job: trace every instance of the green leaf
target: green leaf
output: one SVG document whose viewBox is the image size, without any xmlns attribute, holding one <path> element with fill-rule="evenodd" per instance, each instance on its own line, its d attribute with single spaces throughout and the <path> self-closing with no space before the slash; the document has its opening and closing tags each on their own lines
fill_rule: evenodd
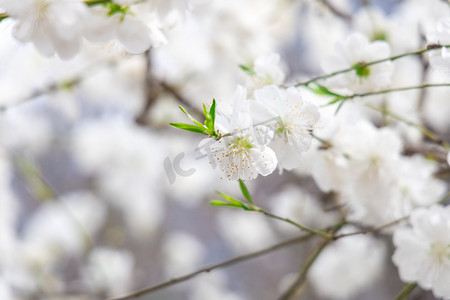
<svg viewBox="0 0 450 300">
<path fill-rule="evenodd" d="M 208 116 L 208 112 L 206 107 L 204 103 L 203 106 L 203 112 L 206 119 Z"/>
<path fill-rule="evenodd" d="M 103 4 L 103 6 L 109 9 L 108 14 L 108 16 L 111 16 L 115 14 L 121 14 L 123 18 L 127 13 L 129 9 L 129 7 L 119 5 L 111 1 Z"/>
<path fill-rule="evenodd" d="M 244 209 L 245 210 L 254 210 L 249 205 L 238 200 L 224 193 L 217 191 L 217 195 L 218 194 L 228 201 L 229 205 L 227 206 L 232 206 Z M 225 201 L 224 203 L 226 203 Z"/>
<path fill-rule="evenodd" d="M 213 100 L 212 104 L 210 108 L 209 115 L 210 115 L 212 120 L 213 128 L 214 130 L 215 118 L 215 113 L 216 103 L 214 97 Z"/>
<path fill-rule="evenodd" d="M 323 95 L 334 96 L 338 97 L 342 95 L 340 95 L 331 91 L 326 87 L 317 83 L 314 83 L 314 86 L 312 87 L 308 85 L 307 86 L 310 90 L 319 95 Z"/>
<path fill-rule="evenodd" d="M 210 115 L 208 111 L 205 116 L 205 120 L 204 125 L 208 130 L 210 133 L 214 132 L 214 123 L 213 123 L 211 115 Z"/>
<path fill-rule="evenodd" d="M 168 123 L 172 126 L 180 129 L 197 133 L 201 133 L 204 134 L 209 135 L 205 128 L 196 126 L 194 125 L 183 123 Z"/>
<path fill-rule="evenodd" d="M 204 126 L 208 129 L 209 135 L 216 137 L 217 136 L 217 132 L 216 134 L 214 126 L 215 122 L 215 109 L 216 103 L 214 98 L 213 101 L 213 102 L 208 112 L 207 108 L 203 103 L 203 109 L 205 117 L 205 119 Z"/>
<path fill-rule="evenodd" d="M 218 200 L 217 200 L 210 201 L 210 204 L 216 206 L 224 206 L 233 207 L 242 208 L 239 206 L 237 206 L 228 202 L 226 202 Z"/>
<path fill-rule="evenodd" d="M 255 76 L 256 74 L 256 73 L 253 69 L 252 67 L 243 65 L 239 65 L 239 66 L 241 69 L 242 70 L 251 76 Z"/>
<path fill-rule="evenodd" d="M 239 182 L 240 188 L 244 197 L 246 198 L 249 203 L 253 204 L 253 201 L 249 192 L 244 182 L 240 179 L 239 178 Z"/>
<path fill-rule="evenodd" d="M 338 96 L 331 101 L 326 104 L 326 106 L 334 104 L 342 100 L 343 99 L 345 98 L 341 96 Z"/>
<path fill-rule="evenodd" d="M 240 201 L 224 193 L 217 191 L 216 193 L 223 197 L 225 199 L 229 202 L 235 204 L 240 205 L 241 203 Z"/>
<path fill-rule="evenodd" d="M 188 116 L 188 117 L 192 122 L 196 124 L 200 127 L 204 127 L 203 124 L 198 121 L 192 116 L 181 106 L 178 107 Z"/>
<path fill-rule="evenodd" d="M 339 104 L 336 110 L 334 115 L 338 115 L 337 114 L 342 107 L 345 102 L 345 100 L 342 100 Z"/>
</svg>

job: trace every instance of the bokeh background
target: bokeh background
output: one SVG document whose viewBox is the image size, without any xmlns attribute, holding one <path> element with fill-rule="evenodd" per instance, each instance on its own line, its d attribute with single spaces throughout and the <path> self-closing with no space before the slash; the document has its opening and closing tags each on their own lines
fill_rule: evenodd
<svg viewBox="0 0 450 300">
<path fill-rule="evenodd" d="M 43 57 L 32 45 L 19 43 L 11 35 L 12 22 L 4 19 L 0 26 L 0 299 L 102 299 L 122 295 L 273 244 L 301 235 L 297 230 L 259 214 L 208 205 L 209 201 L 218 198 L 216 190 L 240 197 L 238 183 L 220 179 L 220 175 L 196 149 L 201 136 L 169 127 L 168 122 L 186 122 L 185 116 L 178 108 L 179 104 L 197 116 L 202 103 L 211 104 L 213 97 L 220 103 L 229 103 L 237 84 L 244 84 L 248 78 L 238 65 L 251 65 L 257 57 L 274 52 L 280 53 L 288 84 L 321 74 L 321 60 L 333 52 L 335 43 L 355 31 L 362 32 L 372 40 L 381 36 L 390 43 L 393 55 L 425 46 L 424 30 L 440 17 L 449 15 L 449 4 L 442 0 L 368 1 L 346 0 L 212 0 L 193 6 L 180 23 L 167 29 L 168 44 L 152 49 L 141 55 L 130 55 L 113 42 L 106 44 L 83 43 L 81 52 L 71 60 Z M 242 300 L 247 299 L 274 300 L 290 283 L 320 239 L 314 238 L 307 242 L 290 246 L 239 264 L 200 275 L 189 281 L 143 296 L 138 299 Z M 332 224 L 338 218 L 332 195 L 321 192 L 312 178 L 301 169 L 291 172 L 275 173 L 246 183 L 258 205 L 316 227 Z M 363 265 L 353 276 L 367 278 L 369 283 L 355 288 L 344 299 L 391 299 L 403 286 L 391 261 L 392 245 L 389 236 L 377 234 L 366 240 L 357 238 L 342 245 L 342 273 L 351 272 L 353 265 Z M 445 138 L 450 134 L 449 88 L 428 92 L 420 110 L 411 109 L 411 103 L 419 102 L 420 90 L 392 96 L 400 112 L 421 121 Z M 423 78 L 434 79 L 440 76 L 427 71 L 416 56 L 399 61 L 394 80 L 398 85 L 421 83 Z M 309 284 L 305 284 L 298 299 L 329 299 Z M 432 294 L 418 290 L 413 293 L 411 299 L 433 299 Z M 353 283 L 323 277 L 324 285 L 349 285 Z M 417 139 L 415 130 L 403 129 L 404 134 L 412 140 Z M 373 247 L 380 247 L 380 251 L 371 253 Z M 190 170 L 189 177 L 179 170 Z M 321 267 L 326 274 L 327 263 Z M 380 242 L 385 246 L 371 245 Z"/>
</svg>

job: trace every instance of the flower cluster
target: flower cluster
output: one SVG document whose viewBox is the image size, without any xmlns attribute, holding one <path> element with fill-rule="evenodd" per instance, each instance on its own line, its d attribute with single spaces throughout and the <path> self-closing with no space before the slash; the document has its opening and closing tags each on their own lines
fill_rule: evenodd
<svg viewBox="0 0 450 300">
<path fill-rule="evenodd" d="M 33 0 L 15 1 L 1 0 L 0 6 L 8 17 L 14 20 L 13 31 L 14 38 L 22 42 L 32 42 L 43 55 L 50 56 L 55 54 L 64 59 L 73 58 L 79 51 L 83 37 L 90 42 L 103 42 L 117 40 L 132 54 L 144 52 L 152 46 L 156 46 L 168 42 L 163 32 L 168 25 L 167 20 L 169 14 L 172 20 L 176 14 L 178 20 L 189 10 L 190 1 L 182 1 L 178 3 L 174 1 L 167 1 L 106 0 L 102 1 L 88 0 Z"/>
<path fill-rule="evenodd" d="M 273 85 L 269 85 L 254 91 L 253 99 L 248 99 L 246 89 L 239 85 L 232 100 L 232 114 L 228 115 L 219 113 L 216 119 L 215 127 L 219 134 L 219 138 L 213 139 L 206 139 L 201 142 L 199 147 L 203 154 L 208 155 L 212 164 L 218 163 L 220 169 L 229 180 L 241 180 L 254 179 L 260 174 L 266 176 L 272 173 L 278 164 L 280 171 L 284 169 L 290 170 L 299 166 L 301 153 L 308 150 L 311 144 L 313 128 L 319 120 L 318 108 L 314 105 L 303 100 L 299 92 L 294 87 L 285 90 Z"/>
<path fill-rule="evenodd" d="M 219 263 L 206 271 L 299 243 L 273 259 L 260 259 L 241 272 L 226 269 L 163 291 L 157 298 L 178 299 L 278 299 L 301 290 L 305 298 L 348 299 L 391 299 L 406 285 L 401 295 L 421 298 L 420 288 L 439 298 L 450 299 L 450 176 L 450 81 L 450 4 L 441 0 L 372 1 L 329 0 L 325 1 L 249 0 L 0 0 L 0 199 L 0 299 L 100 299 L 124 295 L 160 281 L 165 288 L 180 281 L 167 278 L 190 278 L 204 272 L 203 264 Z M 289 273 L 295 262 L 304 268 L 291 279 Z M 205 210 L 204 203 L 210 200 L 215 209 Z M 235 291 L 233 281 L 246 282 Z M 188 123 L 168 123 L 188 117 Z M 214 189 L 221 198 L 212 200 Z"/>
</svg>

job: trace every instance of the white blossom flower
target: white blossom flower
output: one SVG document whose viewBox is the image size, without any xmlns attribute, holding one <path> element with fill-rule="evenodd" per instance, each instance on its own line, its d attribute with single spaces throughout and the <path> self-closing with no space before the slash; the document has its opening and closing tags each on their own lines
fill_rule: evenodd
<svg viewBox="0 0 450 300">
<path fill-rule="evenodd" d="M 75 129 L 72 139 L 72 148 L 73 154 L 81 170 L 97 177 L 96 183 L 103 195 L 117 207 L 124 216 L 127 224 L 135 235 L 147 235 L 158 227 L 162 218 L 163 206 L 160 200 L 160 192 L 157 184 L 161 169 L 154 167 L 162 163 L 163 153 L 162 146 L 152 134 L 131 122 L 121 118 L 107 118 L 96 121 L 92 120 L 83 122 Z"/>
<path fill-rule="evenodd" d="M 280 170 L 284 169 L 291 170 L 299 166 L 301 153 L 308 150 L 312 141 L 311 133 L 320 116 L 316 106 L 303 100 L 298 90 L 294 88 L 290 88 L 285 90 L 272 85 L 255 91 L 254 95 L 256 102 L 252 108 L 252 112 L 255 119 L 262 124 L 274 123 L 275 135 L 273 140 L 269 145 L 275 152 L 277 156 Z"/>
<path fill-rule="evenodd" d="M 262 127 L 253 127 L 251 118 L 248 109 L 248 101 L 246 98 L 246 90 L 241 86 L 237 87 L 233 100 L 233 110 L 230 120 L 220 114 L 216 116 L 215 127 L 222 135 L 227 134 L 231 134 L 221 138 L 217 141 L 210 139 L 206 139 L 202 140 L 199 146 L 200 150 L 203 154 L 208 155 L 212 164 L 218 163 L 221 171 L 225 173 L 227 179 L 234 180 L 243 179 L 241 180 L 254 179 L 260 174 L 266 176 L 272 173 L 276 167 L 277 163 L 277 159 L 275 154 L 272 149 L 266 146 L 269 140 L 263 141 L 253 132 L 263 131 Z"/>
<path fill-rule="evenodd" d="M 149 0 L 150 7 L 157 12 L 159 18 L 166 24 L 170 26 L 176 24 L 184 19 L 186 14 L 194 5 L 209 1 L 210 0 Z"/>
<path fill-rule="evenodd" d="M 34 213 L 26 225 L 24 231 L 24 252 L 27 262 L 41 266 L 50 265 L 69 254 L 78 254 L 82 253 L 86 245 L 86 239 L 95 234 L 103 223 L 105 215 L 105 208 L 91 193 L 79 191 L 75 193 L 67 194 L 60 199 L 61 202 L 54 202 L 43 205 Z"/>
<path fill-rule="evenodd" d="M 436 297 L 441 297 L 445 299 L 450 299 L 450 208 L 436 205 L 428 208 L 420 208 L 411 213 L 410 220 L 411 227 L 405 227 L 399 228 L 395 231 L 393 239 L 396 248 L 392 258 L 395 265 L 398 267 L 401 280 L 407 282 L 416 282 L 424 289 L 431 290 Z"/>
<path fill-rule="evenodd" d="M 282 67 L 280 62 L 280 58 L 279 54 L 275 53 L 270 53 L 272 54 L 257 57 L 253 64 L 252 70 L 255 73 L 248 77 L 247 86 L 251 92 L 252 91 L 258 88 L 261 88 L 266 85 L 279 85 L 283 83 L 285 77 L 285 73 Z"/>
<path fill-rule="evenodd" d="M 383 41 L 377 41 L 371 42 L 363 35 L 358 33 L 354 33 L 344 40 L 337 43 L 336 48 L 336 53 L 325 59 L 322 63 L 322 67 L 326 73 L 333 72 L 353 67 L 353 71 L 348 72 L 331 77 L 326 81 L 328 86 L 338 89 L 344 89 L 356 93 L 362 93 L 379 90 L 386 87 L 390 84 L 393 67 L 392 63 L 388 61 L 368 66 L 362 65 L 376 60 L 387 58 L 390 56 L 390 49 L 389 44 Z"/>
<path fill-rule="evenodd" d="M 450 45 L 450 18 L 442 18 L 437 21 L 434 29 L 428 31 L 426 36 L 428 43 L 433 44 L 446 45 Z M 443 47 L 439 50 L 435 50 L 430 52 L 430 56 L 429 58 L 431 66 L 447 74 L 450 74 L 450 51 L 449 47 Z"/>
<path fill-rule="evenodd" d="M 68 59 L 77 54 L 80 46 L 81 32 L 81 19 L 87 8 L 81 0 L 26 0 L 14 1 L 0 0 L 0 7 L 6 10 L 7 14 L 16 21 L 13 30 L 13 34 L 18 41 L 25 42 L 32 42 L 41 53 L 47 56 L 57 55 L 64 59 Z"/>
<path fill-rule="evenodd" d="M 84 20 L 84 27 L 83 34 L 90 42 L 105 42 L 111 40 L 117 39 L 130 53 L 135 54 L 142 53 L 147 50 L 152 46 L 158 46 L 168 42 L 161 30 L 162 27 L 155 15 L 147 12 L 145 8 L 141 5 L 137 5 L 129 8 L 134 12 L 116 13 L 110 16 L 108 9 L 101 6 L 97 6 L 90 9 Z"/>
</svg>

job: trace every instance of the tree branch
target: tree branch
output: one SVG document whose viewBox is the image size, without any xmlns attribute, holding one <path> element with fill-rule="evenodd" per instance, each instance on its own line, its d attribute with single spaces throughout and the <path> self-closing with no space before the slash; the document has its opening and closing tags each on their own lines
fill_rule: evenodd
<svg viewBox="0 0 450 300">
<path fill-rule="evenodd" d="M 347 22 L 350 22 L 352 18 L 352 16 L 343 12 L 337 8 L 327 0 L 320 0 L 321 3 L 325 6 L 336 16 L 342 19 Z"/>
<path fill-rule="evenodd" d="M 191 273 L 151 286 L 129 294 L 124 296 L 108 299 L 111 300 L 123 300 L 136 298 L 142 295 L 151 293 L 161 289 L 166 288 L 171 286 L 188 280 L 198 275 L 203 273 L 207 273 L 215 269 L 227 267 L 246 260 L 252 259 L 282 248 L 299 243 L 306 241 L 315 235 L 311 234 L 308 234 L 298 237 L 284 241 L 261 250 L 233 258 L 229 260 L 213 265 L 203 268 Z"/>
<path fill-rule="evenodd" d="M 287 291 L 280 296 L 279 300 L 288 300 L 295 296 L 298 291 L 300 286 L 305 282 L 308 272 L 314 261 L 318 258 L 320 254 L 331 241 L 332 240 L 324 240 L 314 252 L 308 257 L 297 278 L 293 284 L 289 287 Z M 331 231 L 331 235 L 338 231 L 346 223 L 342 222 Z"/>
<path fill-rule="evenodd" d="M 269 217 L 286 222 L 295 226 L 301 230 L 307 232 L 311 234 L 317 235 L 329 240 L 333 239 L 332 235 L 324 231 L 311 228 L 293 221 L 291 219 L 278 216 L 259 208 L 253 211 L 259 212 Z"/>
<path fill-rule="evenodd" d="M 366 63 L 362 63 L 358 64 L 357 68 L 362 68 L 387 61 L 393 61 L 403 57 L 414 55 L 419 55 L 432 50 L 440 49 L 444 47 L 450 47 L 450 45 L 440 45 L 432 44 L 427 46 L 427 48 L 422 49 L 397 55 L 382 59 Z M 339 70 L 334 72 L 318 76 L 303 82 L 298 83 L 293 86 L 297 87 L 302 86 L 306 86 L 312 83 L 321 79 L 325 79 L 341 74 L 349 72 L 355 70 L 356 66 L 354 67 L 350 67 L 346 69 Z"/>
<path fill-rule="evenodd" d="M 406 298 L 417 286 L 417 284 L 415 283 L 409 283 L 411 284 L 406 284 L 402 290 L 400 292 L 394 299 L 397 300 L 402 300 Z"/>
<path fill-rule="evenodd" d="M 435 87 L 450 87 L 450 83 L 439 83 L 435 84 L 429 83 L 423 83 L 423 84 L 415 86 L 396 88 L 387 89 L 373 92 L 363 93 L 356 93 L 348 96 L 342 95 L 342 97 L 340 101 L 344 101 L 350 99 L 360 97 L 365 97 L 375 95 L 385 94 L 393 92 L 403 91 L 417 89 L 421 89 Z"/>
<path fill-rule="evenodd" d="M 152 66 L 151 51 L 147 50 L 145 53 L 146 62 L 147 68 L 146 67 L 145 84 L 145 102 L 143 107 L 139 113 L 135 118 L 136 123 L 143 125 L 147 125 L 147 117 L 148 113 L 153 105 L 156 101 L 161 92 L 161 87 L 158 81 L 152 72 Z"/>
</svg>

